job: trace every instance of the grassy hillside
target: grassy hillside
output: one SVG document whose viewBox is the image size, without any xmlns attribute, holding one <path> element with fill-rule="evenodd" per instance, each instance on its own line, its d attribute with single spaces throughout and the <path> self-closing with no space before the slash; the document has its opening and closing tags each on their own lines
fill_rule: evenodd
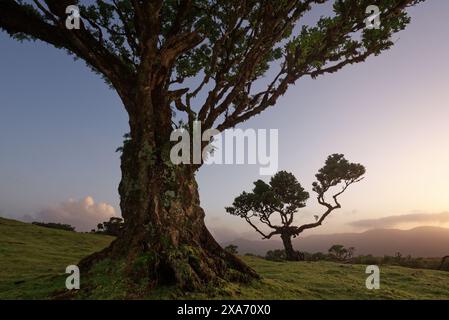
<svg viewBox="0 0 449 320">
<path fill-rule="evenodd" d="M 59 281 L 52 281 L 54 276 L 64 274 L 67 265 L 76 264 L 81 258 L 106 246 L 111 242 L 114 238 L 101 235 L 85 234 L 41 227 L 13 220 L 0 218 L 0 299 L 17 298 L 43 298 L 54 289 L 65 286 L 65 280 Z"/>
<path fill-rule="evenodd" d="M 381 266 L 381 290 L 369 290 L 365 289 L 365 266 L 342 264 L 330 262 L 272 262 L 254 257 L 244 257 L 242 258 L 262 275 L 263 280 L 249 285 L 230 284 L 218 290 L 211 290 L 210 294 L 201 293 L 182 295 L 172 288 L 161 289 L 143 298 L 176 298 L 189 299 L 194 298 L 237 299 L 449 299 L 449 272 L 416 269 L 388 266 Z M 65 268 L 68 264 L 75 264 L 82 257 L 107 245 L 113 239 L 105 236 L 75 233 L 39 227 L 15 221 L 0 218 L 0 299 L 30 298 L 45 299 L 56 290 L 64 290 Z M 114 275 L 114 270 L 108 270 L 108 265 L 106 261 L 99 269 L 103 274 L 90 281 L 95 284 L 88 298 L 134 298 L 123 294 L 127 285 Z"/>
</svg>

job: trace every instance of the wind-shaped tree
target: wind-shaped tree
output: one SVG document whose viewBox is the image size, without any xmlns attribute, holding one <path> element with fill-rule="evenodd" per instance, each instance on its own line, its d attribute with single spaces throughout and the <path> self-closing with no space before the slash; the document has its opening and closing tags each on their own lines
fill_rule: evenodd
<svg viewBox="0 0 449 320">
<path fill-rule="evenodd" d="M 255 182 L 253 192 L 249 193 L 244 192 L 234 200 L 232 207 L 226 207 L 227 212 L 245 219 L 264 239 L 269 239 L 275 235 L 280 235 L 284 246 L 287 260 L 300 260 L 300 253 L 293 249 L 291 238 L 297 236 L 305 230 L 320 226 L 328 215 L 333 211 L 341 207 L 338 198 L 350 185 L 363 179 L 366 170 L 361 164 L 351 163 L 346 160 L 342 154 L 333 154 L 327 158 L 325 164 L 316 175 L 317 181 L 313 183 L 313 189 L 317 194 L 318 202 L 326 208 L 325 212 L 320 215 L 315 215 L 315 222 L 298 226 L 294 225 L 294 217 L 300 208 L 304 207 L 309 195 L 302 187 L 293 174 L 282 170 L 273 176 L 268 184 L 261 180 Z M 341 190 L 333 194 L 331 204 L 325 200 L 325 194 L 334 187 L 342 186 Z M 258 221 L 273 231 L 265 232 L 253 220 Z"/>
<path fill-rule="evenodd" d="M 255 272 L 219 246 L 205 227 L 194 174 L 201 165 L 172 165 L 169 156 L 171 147 L 170 134 L 182 118 L 182 127 L 192 130 L 194 120 L 201 120 L 203 129 L 215 128 L 222 130 L 236 126 L 270 107 L 301 77 L 312 77 L 335 72 L 348 65 L 358 63 L 391 47 L 393 34 L 405 28 L 410 21 L 405 9 L 420 1 L 414 0 L 197 0 L 131 0 L 93 1 L 59 0 L 28 1 L 0 0 L 0 28 L 19 40 L 39 39 L 84 60 L 90 68 L 101 75 L 118 94 L 129 117 L 130 136 L 124 143 L 121 160 L 122 179 L 119 188 L 121 212 L 125 223 L 123 232 L 109 248 L 84 260 L 81 266 L 85 269 L 105 257 L 127 260 L 126 274 L 133 278 L 148 278 L 151 284 L 175 284 L 184 289 L 200 288 L 211 281 L 225 277 L 232 268 L 234 274 L 257 277 Z M 315 26 L 304 25 L 301 18 L 322 3 L 328 3 L 333 12 L 330 16 L 320 18 Z M 376 4 L 380 10 L 381 25 L 379 29 L 366 29 L 366 8 Z M 80 29 L 67 29 L 67 5 L 78 5 L 80 9 Z"/>
</svg>

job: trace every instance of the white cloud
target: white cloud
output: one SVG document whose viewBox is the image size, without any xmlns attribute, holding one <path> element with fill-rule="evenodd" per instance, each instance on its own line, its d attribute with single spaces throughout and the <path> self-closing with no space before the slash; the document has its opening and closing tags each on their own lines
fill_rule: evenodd
<svg viewBox="0 0 449 320">
<path fill-rule="evenodd" d="M 95 228 L 98 223 L 106 221 L 113 216 L 117 216 L 116 212 L 113 206 L 103 202 L 95 203 L 94 199 L 90 196 L 88 196 L 83 199 L 79 200 L 70 199 L 55 206 L 49 207 L 24 218 L 29 221 L 50 222 L 70 224 L 75 227 L 77 231 L 89 231 L 94 228 Z"/>
</svg>

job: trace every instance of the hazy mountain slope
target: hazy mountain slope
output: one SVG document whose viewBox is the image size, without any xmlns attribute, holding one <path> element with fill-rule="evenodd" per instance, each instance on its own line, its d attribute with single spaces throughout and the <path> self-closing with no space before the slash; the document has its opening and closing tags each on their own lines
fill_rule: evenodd
<svg viewBox="0 0 449 320">
<path fill-rule="evenodd" d="M 423 257 L 437 257 L 449 254 L 449 229 L 434 227 L 419 227 L 409 230 L 385 229 L 380 229 L 372 230 L 361 233 L 347 233 L 324 235 L 313 235 L 294 239 L 293 243 L 297 250 L 312 252 L 325 252 L 334 244 L 341 244 L 348 247 L 356 247 L 356 254 L 371 254 L 376 256 L 393 255 L 397 252 L 401 252 L 404 255 L 409 255 Z M 265 254 L 267 250 L 281 248 L 283 244 L 278 240 L 264 240 L 254 241 L 243 239 L 237 239 L 229 242 L 238 246 L 241 253 L 246 253 Z"/>
</svg>

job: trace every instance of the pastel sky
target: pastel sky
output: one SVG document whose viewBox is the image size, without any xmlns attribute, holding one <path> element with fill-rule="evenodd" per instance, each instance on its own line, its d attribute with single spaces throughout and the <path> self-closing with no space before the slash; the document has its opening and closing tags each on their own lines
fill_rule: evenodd
<svg viewBox="0 0 449 320">
<path fill-rule="evenodd" d="M 393 227 L 406 228 L 418 225 L 449 225 L 449 111 L 449 0 L 430 0 L 410 10 L 412 22 L 407 29 L 396 36 L 394 48 L 361 64 L 348 67 L 338 73 L 316 79 L 302 79 L 271 109 L 245 123 L 242 128 L 279 129 L 279 169 L 293 172 L 309 192 L 316 172 L 330 153 L 344 153 L 349 160 L 362 163 L 367 167 L 366 179 L 351 188 L 342 198 L 342 209 L 337 212 L 320 228 L 308 233 L 358 231 L 372 227 Z M 18 218 L 31 217 L 48 217 L 48 213 L 64 216 L 75 211 L 97 218 L 107 213 L 119 213 L 117 186 L 120 178 L 119 155 L 114 150 L 122 144 L 122 135 L 128 131 L 127 118 L 118 96 L 81 62 L 41 42 L 17 43 L 1 31 L 0 36 L 0 215 Z M 228 216 L 224 210 L 241 191 L 251 189 L 253 181 L 261 178 L 258 165 L 215 165 L 203 167 L 198 174 L 201 201 L 207 215 L 206 222 L 219 237 L 243 235 L 250 237 L 254 234 L 248 225 L 236 217 Z M 311 197 L 298 222 L 313 221 L 313 215 L 322 210 Z M 384 220 L 378 218 L 398 215 L 403 218 Z"/>
</svg>

